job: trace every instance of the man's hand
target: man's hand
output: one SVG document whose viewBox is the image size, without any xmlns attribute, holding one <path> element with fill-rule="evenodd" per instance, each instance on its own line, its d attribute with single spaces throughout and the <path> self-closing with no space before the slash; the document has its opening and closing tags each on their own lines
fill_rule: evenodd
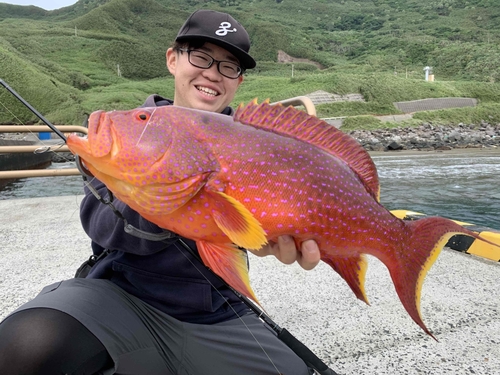
<svg viewBox="0 0 500 375">
<path fill-rule="evenodd" d="M 317 243 L 313 240 L 307 240 L 301 243 L 300 251 L 298 250 L 292 237 L 286 235 L 278 237 L 278 242 L 271 241 L 264 247 L 257 251 L 250 251 L 254 254 L 261 257 L 273 255 L 284 264 L 291 264 L 296 261 L 297 261 L 300 266 L 306 270 L 311 270 L 320 262 L 320 252 Z"/>
</svg>

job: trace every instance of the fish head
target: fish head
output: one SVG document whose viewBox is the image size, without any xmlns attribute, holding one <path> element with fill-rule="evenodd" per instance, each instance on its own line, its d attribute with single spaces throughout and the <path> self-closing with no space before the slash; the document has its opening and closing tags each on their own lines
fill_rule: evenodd
<svg viewBox="0 0 500 375">
<path fill-rule="evenodd" d="M 154 175 L 157 170 L 154 166 L 168 151 L 172 143 L 172 125 L 167 116 L 163 115 L 154 116 L 156 108 L 141 108 L 127 111 L 113 111 L 109 112 L 97 111 L 91 114 L 89 118 L 88 134 L 87 139 L 72 136 L 68 137 L 68 147 L 83 159 L 88 167 L 117 178 L 125 178 L 135 185 L 144 184 L 148 177 Z"/>
<path fill-rule="evenodd" d="M 89 118 L 88 134 L 86 138 L 70 135 L 66 141 L 70 150 L 81 158 L 85 166 L 94 176 L 100 180 L 120 199 L 134 208 L 143 209 L 142 204 L 149 210 L 168 212 L 180 207 L 198 191 L 208 175 L 218 168 L 217 161 L 208 148 L 193 132 L 196 127 L 196 120 L 180 107 L 166 106 L 165 107 L 141 108 L 126 111 L 94 112 Z"/>
</svg>

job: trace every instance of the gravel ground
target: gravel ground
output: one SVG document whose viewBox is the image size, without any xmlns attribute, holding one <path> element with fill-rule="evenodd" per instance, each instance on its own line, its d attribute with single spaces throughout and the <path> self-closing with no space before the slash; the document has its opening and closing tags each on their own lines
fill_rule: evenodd
<svg viewBox="0 0 500 375">
<path fill-rule="evenodd" d="M 343 280 L 323 263 L 308 273 L 297 266 L 285 266 L 271 258 L 251 258 L 251 280 L 257 295 L 272 318 L 304 342 L 339 374 L 478 374 L 489 375 L 500 374 L 500 289 L 498 285 L 500 264 L 445 249 L 428 275 L 424 284 L 421 303 L 424 320 L 440 342 L 435 341 L 424 333 L 409 317 L 398 300 L 386 269 L 377 259 L 371 257 L 365 289 L 372 306 L 367 306 L 356 299 Z M 55 281 L 72 277 L 76 269 L 90 254 L 89 240 L 79 224 L 78 209 L 81 196 L 62 196 L 64 197 L 0 200 L 0 235 L 3 240 L 0 261 L 0 319 L 33 296 L 44 286 Z"/>
</svg>

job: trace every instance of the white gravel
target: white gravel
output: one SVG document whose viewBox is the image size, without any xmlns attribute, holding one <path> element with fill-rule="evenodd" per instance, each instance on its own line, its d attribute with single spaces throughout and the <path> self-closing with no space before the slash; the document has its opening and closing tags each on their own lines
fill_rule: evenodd
<svg viewBox="0 0 500 375">
<path fill-rule="evenodd" d="M 440 342 L 435 341 L 424 333 L 409 317 L 397 297 L 386 269 L 377 259 L 371 257 L 366 284 L 366 289 L 371 306 L 358 301 L 342 279 L 324 263 L 308 273 L 297 266 L 286 266 L 271 258 L 251 258 L 251 281 L 257 295 L 271 317 L 280 325 L 286 328 L 307 345 L 339 374 L 473 374 L 492 375 L 500 374 L 500 290 L 499 286 L 500 264 L 450 250 L 444 250 L 429 273 L 423 286 L 421 307 L 424 320 Z M 0 201 L 0 237 L 2 241 L 0 253 L 0 319 L 33 296 L 44 286 L 55 281 L 72 277 L 76 269 L 90 254 L 90 241 L 82 229 L 79 220 L 80 195 L 46 198 L 18 199 Z"/>
</svg>

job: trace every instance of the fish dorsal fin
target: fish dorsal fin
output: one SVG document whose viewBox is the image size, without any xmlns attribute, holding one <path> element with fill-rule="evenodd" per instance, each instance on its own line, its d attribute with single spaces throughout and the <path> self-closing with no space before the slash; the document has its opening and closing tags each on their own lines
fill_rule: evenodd
<svg viewBox="0 0 500 375">
<path fill-rule="evenodd" d="M 355 139 L 322 120 L 305 112 L 290 106 L 285 108 L 281 103 L 270 105 L 268 99 L 259 105 L 256 99 L 246 105 L 240 104 L 234 116 L 234 120 L 244 124 L 272 131 L 279 134 L 285 135 L 313 144 L 332 155 L 340 158 L 358 174 L 369 192 L 379 201 L 380 189 L 378 176 L 375 165 L 368 153 Z"/>
</svg>

